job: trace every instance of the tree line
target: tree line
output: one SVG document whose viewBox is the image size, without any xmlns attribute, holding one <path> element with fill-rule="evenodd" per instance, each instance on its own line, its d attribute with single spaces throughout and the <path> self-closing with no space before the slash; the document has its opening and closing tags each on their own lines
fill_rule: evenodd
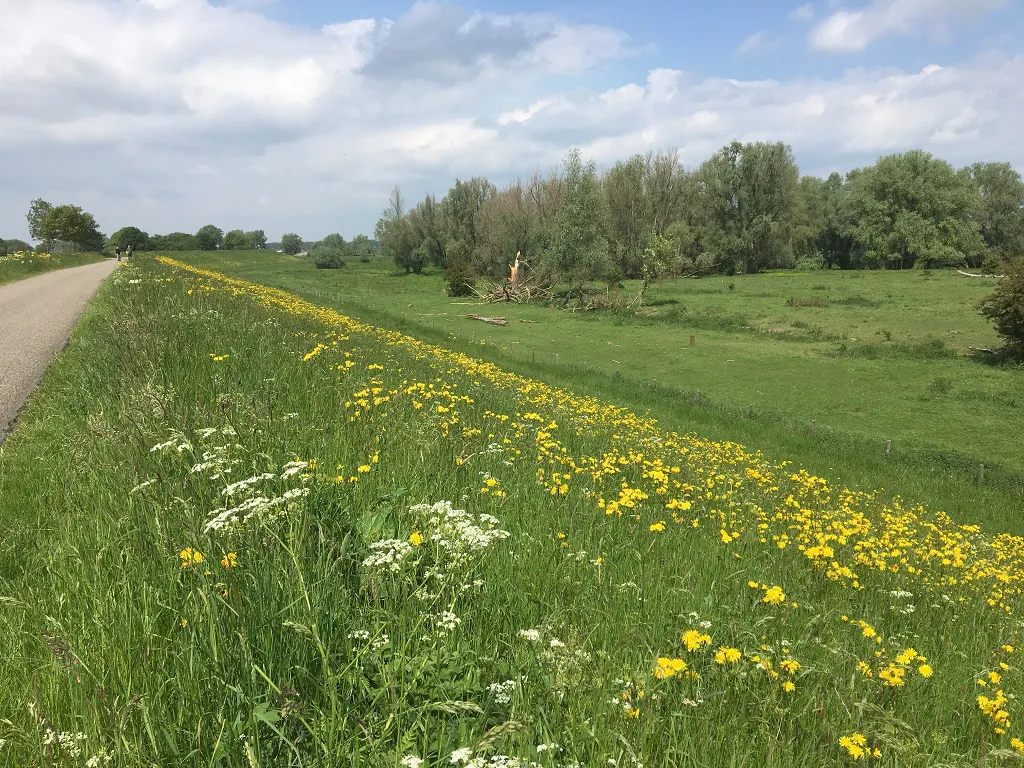
<svg viewBox="0 0 1024 768">
<path fill-rule="evenodd" d="M 458 179 L 441 199 L 431 194 L 411 207 L 396 186 L 375 230 L 383 249 L 405 272 L 420 272 L 428 264 L 445 270 L 451 292 L 463 292 L 476 276 L 507 276 L 509 263 L 519 252 L 536 275 L 579 284 L 592 280 L 651 279 L 660 274 L 749 273 L 778 268 L 901 269 L 944 266 L 987 267 L 1024 254 L 1024 180 L 1009 163 L 979 163 L 959 169 L 921 149 L 882 157 L 874 165 L 824 179 L 800 174 L 790 147 L 782 142 L 732 142 L 695 169 L 685 170 L 674 151 L 632 156 L 602 173 L 573 149 L 560 170 L 515 181 L 500 189 L 486 178 Z"/>
</svg>

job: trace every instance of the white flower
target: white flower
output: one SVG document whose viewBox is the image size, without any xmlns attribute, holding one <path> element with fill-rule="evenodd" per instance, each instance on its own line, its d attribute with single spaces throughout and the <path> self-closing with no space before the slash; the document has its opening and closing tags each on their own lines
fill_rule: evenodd
<svg viewBox="0 0 1024 768">
<path fill-rule="evenodd" d="M 363 560 L 362 566 L 371 569 L 381 569 L 396 573 L 402 570 L 402 562 L 414 549 L 410 543 L 404 540 L 396 539 L 388 539 L 372 543 L 369 548 L 371 553 Z"/>
<path fill-rule="evenodd" d="M 496 703 L 501 704 L 507 704 L 511 702 L 517 686 L 516 680 L 507 680 L 501 683 L 493 683 L 489 685 L 487 689 L 493 696 Z"/>
<path fill-rule="evenodd" d="M 537 643 L 540 639 L 540 632 L 536 629 L 523 629 L 518 632 L 519 637 L 530 642 Z"/>
<path fill-rule="evenodd" d="M 549 647 L 553 649 L 565 647 L 565 643 L 560 640 L 556 638 L 551 638 L 549 641 Z"/>
<path fill-rule="evenodd" d="M 449 611 L 443 611 L 435 620 L 436 623 L 439 629 L 449 632 L 453 631 L 461 623 L 461 619 L 455 614 Z"/>
<path fill-rule="evenodd" d="M 423 759 L 413 755 L 406 755 L 399 763 L 407 768 L 420 768 L 424 762 Z"/>
<path fill-rule="evenodd" d="M 450 763 L 453 765 L 457 765 L 461 763 L 468 763 L 472 756 L 473 749 L 469 747 L 463 747 L 452 752 L 450 759 Z"/>
</svg>

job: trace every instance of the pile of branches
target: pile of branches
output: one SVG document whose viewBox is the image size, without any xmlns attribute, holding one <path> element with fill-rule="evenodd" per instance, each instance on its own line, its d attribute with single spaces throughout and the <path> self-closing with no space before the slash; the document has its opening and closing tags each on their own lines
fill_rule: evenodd
<svg viewBox="0 0 1024 768">
<path fill-rule="evenodd" d="M 482 300 L 489 303 L 505 302 L 526 303 L 537 301 L 549 301 L 552 297 L 550 287 L 546 286 L 532 274 L 527 276 L 519 275 L 517 281 L 507 280 L 500 282 L 492 282 L 473 289 L 477 296 Z"/>
</svg>

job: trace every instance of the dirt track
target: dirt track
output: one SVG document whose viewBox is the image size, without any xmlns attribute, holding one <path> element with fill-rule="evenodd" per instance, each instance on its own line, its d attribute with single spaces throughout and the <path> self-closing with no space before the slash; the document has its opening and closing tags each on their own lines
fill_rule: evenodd
<svg viewBox="0 0 1024 768">
<path fill-rule="evenodd" d="M 100 283 L 117 265 L 115 260 L 106 260 L 99 263 L 51 272 L 0 286 L 0 443 L 8 434 L 19 411 L 36 386 L 57 352 L 62 349 L 82 312 Z"/>
</svg>

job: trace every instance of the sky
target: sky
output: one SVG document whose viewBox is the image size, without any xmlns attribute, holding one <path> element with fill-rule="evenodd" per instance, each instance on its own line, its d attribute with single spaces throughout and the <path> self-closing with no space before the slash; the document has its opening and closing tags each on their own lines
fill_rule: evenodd
<svg viewBox="0 0 1024 768">
<path fill-rule="evenodd" d="M 498 185 L 557 167 L 572 146 L 605 168 L 638 152 L 676 150 L 687 168 L 695 167 L 729 141 L 781 140 L 791 144 L 802 173 L 822 175 L 870 164 L 879 156 L 921 147 L 959 167 L 976 161 L 1008 161 L 1024 171 L 1024 2 L 1017 0 L 762 0 L 587 2 L 580 0 L 377 0 L 0 0 L 5 35 L 0 43 L 0 237 L 27 239 L 26 211 L 32 198 L 80 205 L 95 216 L 105 234 L 131 224 L 152 233 L 193 232 L 209 222 L 228 229 L 263 229 L 272 241 L 291 230 L 312 241 L 334 231 L 348 237 L 371 232 L 395 184 L 414 202 L 430 192 L 442 196 L 455 179 L 484 174 Z"/>
</svg>

